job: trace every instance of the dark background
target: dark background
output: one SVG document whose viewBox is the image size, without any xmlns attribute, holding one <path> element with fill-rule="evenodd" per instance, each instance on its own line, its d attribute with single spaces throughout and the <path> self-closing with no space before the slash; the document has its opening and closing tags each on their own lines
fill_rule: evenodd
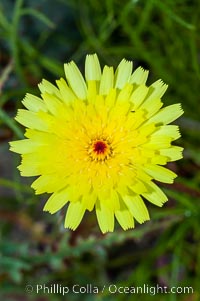
<svg viewBox="0 0 200 301">
<path fill-rule="evenodd" d="M 200 119 L 200 35 L 200 2 L 183 0 L 140 0 L 123 1 L 113 0 L 98 1 L 94 0 L 79 1 L 61 0 L 50 1 L 44 0 L 8 0 L 0 2 L 0 299 L 5 301 L 26 300 L 44 301 L 49 300 L 137 300 L 141 298 L 145 301 L 153 300 L 164 301 L 196 301 L 200 300 L 200 192 L 199 188 L 200 178 Z M 134 68 L 140 65 L 150 70 L 149 84 L 160 78 L 169 85 L 164 100 L 164 105 L 181 102 L 186 114 L 176 122 L 180 125 L 182 136 L 176 143 L 185 148 L 184 159 L 169 165 L 179 176 L 173 185 L 160 185 L 170 199 L 162 208 L 157 208 L 148 203 L 151 221 L 125 232 L 117 227 L 114 233 L 105 235 L 101 234 L 97 224 L 95 213 L 87 214 L 76 232 L 72 232 L 63 228 L 64 211 L 51 215 L 42 211 L 47 195 L 36 197 L 30 186 L 32 179 L 22 179 L 16 167 L 19 163 L 20 157 L 9 152 L 8 141 L 23 138 L 23 129 L 13 119 L 26 92 L 38 94 L 37 84 L 44 78 L 54 83 L 56 79 L 64 75 L 63 64 L 73 59 L 83 72 L 85 55 L 94 52 L 98 53 L 102 66 L 105 64 L 117 66 L 123 57 L 134 61 Z M 118 287 L 146 286 L 193 286 L 194 294 L 157 294 L 153 296 L 146 294 L 112 294 L 106 289 L 98 294 L 89 293 L 75 294 L 71 292 L 71 288 L 75 283 L 84 286 L 91 284 L 100 288 L 114 284 Z M 70 287 L 70 293 L 64 297 L 60 294 L 36 293 L 36 284 L 50 286 L 52 283 Z M 31 287 L 25 288 L 28 284 L 33 286 L 33 292 L 27 292 Z"/>
</svg>

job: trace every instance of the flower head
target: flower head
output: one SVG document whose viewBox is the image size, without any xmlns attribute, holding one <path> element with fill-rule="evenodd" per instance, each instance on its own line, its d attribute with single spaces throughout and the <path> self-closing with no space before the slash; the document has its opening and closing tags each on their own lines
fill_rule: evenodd
<svg viewBox="0 0 200 301">
<path fill-rule="evenodd" d="M 11 142 L 11 150 L 22 155 L 22 161 L 19 167 L 22 176 L 39 176 L 32 185 L 38 195 L 46 192 L 52 194 L 43 209 L 52 213 L 56 212 L 69 202 L 64 226 L 75 230 L 81 221 L 86 210 L 92 211 L 94 206 L 100 228 L 103 233 L 114 230 L 114 216 L 124 230 L 134 227 L 134 219 L 141 223 L 149 219 L 148 211 L 144 203 L 145 199 L 158 206 L 162 206 L 167 200 L 166 196 L 154 182 L 155 180 L 166 183 L 172 183 L 177 174 L 162 166 L 169 162 L 182 158 L 182 148 L 171 144 L 175 140 L 180 137 L 178 126 L 168 124 L 178 118 L 183 112 L 179 103 L 162 108 L 161 98 L 168 87 L 160 79 L 149 86 L 146 85 L 148 72 L 139 67 L 132 73 L 132 62 L 123 59 L 114 73 L 113 67 L 105 66 L 102 71 L 96 54 L 86 56 L 84 79 L 76 65 L 73 61 L 64 65 L 67 82 L 62 78 L 56 81 L 57 87 L 45 80 L 39 85 L 41 96 L 40 98 L 27 93 L 23 103 L 27 110 L 19 109 L 16 120 L 27 128 L 25 134 L 26 139 L 18 141 Z"/>
</svg>

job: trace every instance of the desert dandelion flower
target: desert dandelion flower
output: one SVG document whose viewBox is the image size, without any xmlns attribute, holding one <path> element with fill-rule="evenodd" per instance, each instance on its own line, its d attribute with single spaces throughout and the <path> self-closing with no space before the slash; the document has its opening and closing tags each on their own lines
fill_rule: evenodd
<svg viewBox="0 0 200 301">
<path fill-rule="evenodd" d="M 75 230 L 80 223 L 86 210 L 92 211 L 95 207 L 98 222 L 102 233 L 113 231 L 115 217 L 124 230 L 134 227 L 134 219 L 141 223 L 149 219 L 148 211 L 144 203 L 144 199 L 158 206 L 162 206 L 167 200 L 166 196 L 154 182 L 155 180 L 166 183 L 172 183 L 177 174 L 162 166 L 169 162 L 182 158 L 182 148 L 172 145 L 172 141 L 180 137 L 178 126 L 169 124 L 183 114 L 180 104 L 175 104 L 162 108 L 161 98 L 168 87 L 160 79 L 149 86 L 145 85 L 149 73 L 140 67 L 132 72 L 132 62 L 123 59 L 114 73 L 113 67 L 105 66 L 102 71 L 96 54 L 86 56 L 85 69 L 85 80 L 73 61 L 64 65 L 66 80 L 62 78 L 56 81 L 57 87 L 45 80 L 38 85 L 42 95 L 39 98 L 28 93 L 22 103 L 27 109 L 19 109 L 16 120 L 27 128 L 25 134 L 26 139 L 18 141 L 11 142 L 11 150 L 22 155 L 22 161 L 19 167 L 22 176 L 39 176 L 32 185 L 38 195 L 46 192 L 52 194 L 43 209 L 53 214 L 69 202 L 65 220 L 65 227 Z"/>
</svg>

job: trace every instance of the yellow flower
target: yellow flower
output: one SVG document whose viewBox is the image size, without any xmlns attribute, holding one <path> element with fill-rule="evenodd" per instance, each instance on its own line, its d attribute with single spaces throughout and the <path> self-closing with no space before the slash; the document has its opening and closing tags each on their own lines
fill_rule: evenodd
<svg viewBox="0 0 200 301">
<path fill-rule="evenodd" d="M 114 231 L 114 216 L 124 230 L 134 227 L 134 219 L 141 223 L 149 219 L 148 211 L 144 203 L 143 198 L 158 206 L 162 206 L 167 201 L 167 197 L 153 181 L 155 180 L 166 183 L 172 183 L 177 174 L 162 166 L 169 162 L 182 158 L 182 148 L 170 144 L 180 136 L 178 125 L 167 125 L 183 114 L 180 104 L 175 104 L 162 108 L 161 98 L 168 87 L 160 79 L 149 86 L 145 85 L 149 73 L 140 67 L 132 73 L 132 62 L 123 59 L 114 73 L 113 67 L 105 66 L 102 71 L 96 54 L 86 56 L 84 79 L 76 65 L 73 61 L 64 65 L 67 82 L 62 78 L 56 81 L 57 87 L 45 80 L 38 86 L 41 92 L 41 98 L 28 94 L 23 101 L 24 106 L 29 110 L 19 109 L 16 120 L 27 128 L 25 134 L 26 139 L 18 141 L 11 142 L 11 150 L 22 155 L 22 161 L 19 167 L 22 176 L 40 176 L 31 184 L 37 194 L 46 193 L 52 193 L 43 209 L 53 214 L 69 202 L 64 226 L 75 230 L 80 223 L 86 210 L 92 211 L 95 206 L 98 223 L 102 232 Z"/>
</svg>

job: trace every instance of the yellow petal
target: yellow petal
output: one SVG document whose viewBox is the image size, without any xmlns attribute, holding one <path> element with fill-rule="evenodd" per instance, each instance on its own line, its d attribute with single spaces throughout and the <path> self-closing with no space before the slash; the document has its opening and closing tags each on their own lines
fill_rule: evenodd
<svg viewBox="0 0 200 301">
<path fill-rule="evenodd" d="M 134 124 L 133 129 L 138 129 L 140 125 L 144 123 L 145 119 L 145 112 L 143 110 L 139 110 L 139 109 L 135 112 L 133 112 L 133 114 Z"/>
<path fill-rule="evenodd" d="M 10 148 L 11 151 L 21 154 L 31 153 L 37 150 L 39 145 L 41 145 L 38 142 L 32 141 L 29 139 L 25 139 L 23 140 L 13 141 L 9 143 L 11 147 Z"/>
<path fill-rule="evenodd" d="M 167 148 L 171 146 L 172 137 L 171 139 L 171 137 L 167 137 L 160 135 L 162 136 L 157 136 L 151 135 L 148 142 L 144 144 L 143 145 L 144 148 L 147 148 L 157 150 L 164 148 Z"/>
<path fill-rule="evenodd" d="M 87 193 L 89 194 L 85 194 L 82 196 L 82 200 L 81 201 L 85 209 L 90 210 L 88 211 L 92 211 L 94 207 L 97 197 L 95 194 L 96 193 Z"/>
<path fill-rule="evenodd" d="M 43 79 L 41 83 L 38 86 L 41 92 L 44 93 L 46 92 L 53 95 L 58 96 L 56 97 L 61 98 L 61 94 L 58 88 L 48 81 L 44 79 Z"/>
<path fill-rule="evenodd" d="M 176 125 L 167 125 L 159 127 L 157 131 L 150 136 L 152 137 L 156 137 L 161 138 L 162 136 L 169 137 L 173 140 L 174 140 L 178 139 L 181 135 L 180 134 L 179 127 Z"/>
<path fill-rule="evenodd" d="M 145 193 L 144 193 L 141 195 L 147 199 L 147 200 L 156 205 L 160 207 L 166 202 L 167 202 L 168 198 L 167 197 L 163 192 L 156 184 L 152 182 L 148 182 L 148 185 L 146 182 L 146 184 L 148 188 L 149 192 Z"/>
<path fill-rule="evenodd" d="M 37 114 L 37 113 L 29 111 L 23 109 L 19 109 L 15 118 L 19 123 L 29 128 L 43 131 L 47 131 L 48 130 L 48 126 L 45 121 L 40 118 Z"/>
<path fill-rule="evenodd" d="M 159 98 L 155 99 L 148 99 L 144 101 L 140 107 L 140 109 L 146 110 L 147 114 L 146 112 L 146 119 L 150 118 L 152 116 L 160 110 L 160 109 L 163 105 L 163 104 Z"/>
<path fill-rule="evenodd" d="M 56 83 L 60 91 L 62 97 L 62 101 L 66 104 L 68 105 L 73 101 L 77 98 L 76 97 L 72 90 L 71 89 L 67 84 L 65 80 L 62 78 L 59 79 L 61 80 L 57 80 Z"/>
<path fill-rule="evenodd" d="M 32 176 L 44 174 L 50 174 L 57 173 L 58 176 L 67 176 L 71 173 L 70 172 L 66 167 L 66 160 L 63 160 L 62 155 L 61 149 L 59 149 L 59 145 L 55 145 L 57 146 L 55 148 L 51 147 L 51 152 L 49 152 L 49 147 L 51 146 L 46 145 L 48 146 L 43 146 L 38 152 L 23 154 L 22 157 L 22 162 L 20 166 L 18 167 L 21 172 L 22 176 Z"/>
<path fill-rule="evenodd" d="M 181 104 L 174 104 L 169 106 L 168 106 L 162 109 L 156 114 L 147 121 L 146 124 L 148 124 L 152 122 L 156 123 L 161 125 L 170 123 L 178 118 L 184 113 L 181 107 Z"/>
<path fill-rule="evenodd" d="M 105 66 L 103 70 L 103 72 L 100 83 L 99 94 L 103 95 L 107 95 L 113 87 L 114 78 L 114 74 L 113 67 L 111 67 Z"/>
<path fill-rule="evenodd" d="M 49 94 L 46 92 L 43 95 L 42 93 L 42 97 L 47 108 L 48 108 L 49 112 L 53 114 L 54 115 L 61 115 L 59 114 L 63 112 L 63 106 L 62 104 L 56 96 Z"/>
<path fill-rule="evenodd" d="M 110 90 L 105 99 L 105 104 L 106 104 L 108 108 L 112 108 L 116 100 L 116 89 L 110 89 Z"/>
<path fill-rule="evenodd" d="M 171 148 L 163 149 L 159 151 L 161 155 L 166 156 L 170 159 L 167 161 L 175 161 L 180 159 L 183 158 L 183 153 L 182 155 L 183 149 L 182 147 L 174 146 L 169 147 Z"/>
<path fill-rule="evenodd" d="M 136 110 L 141 104 L 144 100 L 148 92 L 149 88 L 144 85 L 141 85 L 137 87 L 133 92 L 130 98 L 130 102 L 131 102 L 133 106 L 133 110 Z"/>
<path fill-rule="evenodd" d="M 85 77 L 87 81 L 99 81 L 101 77 L 101 69 L 100 64 L 98 58 L 96 54 L 92 54 L 94 55 L 88 55 L 86 56 L 85 67 Z"/>
<path fill-rule="evenodd" d="M 163 96 L 166 91 L 168 87 L 168 85 L 164 84 L 162 80 L 158 80 L 152 84 L 149 88 L 149 93 L 146 100 L 151 101 L 149 100 L 155 99 L 159 99 Z"/>
<path fill-rule="evenodd" d="M 141 67 L 138 67 L 133 73 L 131 76 L 130 81 L 130 83 L 133 83 L 139 85 L 143 85 L 145 84 L 148 77 L 148 75 L 149 71 L 145 70 Z"/>
<path fill-rule="evenodd" d="M 131 228 L 134 228 L 134 222 L 133 218 L 131 214 L 128 210 L 122 209 L 124 210 L 121 210 L 115 211 L 115 215 L 119 223 L 124 230 L 127 230 Z"/>
<path fill-rule="evenodd" d="M 85 208 L 84 208 L 82 203 L 80 202 L 71 202 L 68 207 L 66 216 L 65 221 L 65 227 L 70 229 L 75 230 L 79 225 L 82 219 L 85 212 Z"/>
<path fill-rule="evenodd" d="M 152 124 L 141 126 L 138 130 L 139 134 L 146 137 L 148 136 L 157 130 L 157 126 L 156 128 L 155 124 L 151 123 Z"/>
<path fill-rule="evenodd" d="M 46 211 L 50 212 L 52 214 L 58 211 L 59 210 L 69 201 L 68 198 L 67 190 L 65 189 L 62 190 L 58 192 L 53 193 L 46 203 L 43 210 Z"/>
<path fill-rule="evenodd" d="M 87 82 L 88 88 L 88 92 L 87 97 L 88 103 L 90 103 L 95 104 L 96 100 L 97 92 L 97 82 L 95 81 L 88 80 Z"/>
<path fill-rule="evenodd" d="M 141 223 L 150 219 L 148 211 L 142 199 L 139 195 L 129 196 L 127 195 L 122 197 L 124 201 L 131 213 L 138 222 Z"/>
<path fill-rule="evenodd" d="M 148 164 L 150 165 L 145 165 L 143 168 L 146 172 L 156 180 L 161 182 L 168 183 L 173 183 L 174 179 L 178 176 L 175 173 L 168 169 L 163 167 L 164 166 L 152 165 Z"/>
<path fill-rule="evenodd" d="M 50 145 L 48 144 L 56 145 L 57 142 L 58 144 L 57 137 L 53 134 L 48 132 L 44 132 L 32 129 L 26 129 L 25 136 L 26 137 L 31 139 L 27 141 L 32 141 L 32 140 L 40 145 Z"/>
<path fill-rule="evenodd" d="M 59 177 L 55 174 L 45 175 L 43 174 L 32 183 L 31 187 L 35 190 L 35 194 L 50 193 L 56 192 L 66 186 L 66 179 L 64 178 Z"/>
<path fill-rule="evenodd" d="M 122 90 L 120 91 L 118 96 L 117 99 L 118 102 L 128 102 L 129 99 L 133 88 L 133 86 L 129 84 L 126 84 Z"/>
<path fill-rule="evenodd" d="M 38 97 L 31 94 L 27 93 L 25 97 L 22 102 L 25 107 L 29 110 L 35 112 L 37 112 L 41 110 L 42 111 L 46 112 L 47 110 L 45 103 L 43 102 L 41 98 Z"/>
<path fill-rule="evenodd" d="M 112 211 L 108 208 L 101 202 L 97 201 L 96 206 L 96 211 L 97 219 L 99 224 L 100 230 L 101 228 L 102 233 L 111 232 L 113 232 L 114 228 L 114 212 Z"/>
<path fill-rule="evenodd" d="M 166 156 L 162 156 L 162 155 L 157 154 L 152 157 L 150 159 L 151 164 L 153 164 L 166 165 L 169 160 L 168 159 Z"/>
<path fill-rule="evenodd" d="M 65 74 L 68 82 L 73 91 L 77 96 L 78 98 L 82 99 L 86 99 L 87 95 L 87 89 L 86 84 L 82 75 L 75 63 L 72 60 L 70 63 L 66 64 L 64 64 Z"/>
<path fill-rule="evenodd" d="M 147 190 L 144 184 L 139 180 L 135 179 L 134 182 L 134 184 L 129 187 L 133 192 L 140 194 L 147 191 Z"/>
<path fill-rule="evenodd" d="M 132 71 L 133 65 L 134 64 L 130 61 L 126 61 L 128 60 L 123 59 L 118 66 L 115 75 L 115 88 L 117 88 L 122 89 L 125 85 L 125 84 L 129 83 Z"/>
<path fill-rule="evenodd" d="M 102 204 L 109 208 L 111 210 L 119 210 L 120 206 L 119 199 L 119 197 L 116 191 L 112 189 L 110 192 L 109 198 L 105 199 L 104 200 L 104 195 L 103 195 L 100 190 L 98 196 L 98 197 L 101 203 Z"/>
</svg>

